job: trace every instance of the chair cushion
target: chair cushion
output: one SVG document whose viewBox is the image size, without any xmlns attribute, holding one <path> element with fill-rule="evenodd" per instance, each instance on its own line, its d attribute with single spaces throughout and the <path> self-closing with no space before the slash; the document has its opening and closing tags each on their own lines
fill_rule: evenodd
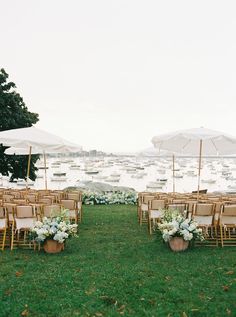
<svg viewBox="0 0 236 317">
<path fill-rule="evenodd" d="M 236 216 L 226 216 L 222 215 L 221 222 L 223 225 L 235 225 L 236 223 Z"/>
<path fill-rule="evenodd" d="M 16 230 L 25 229 L 29 229 L 33 227 L 34 225 L 35 220 L 36 222 L 36 218 L 15 218 L 15 220 Z"/>
<path fill-rule="evenodd" d="M 7 219 L 3 218 L 1 218 L 0 221 L 0 228 L 1 230 L 7 228 Z"/>
<path fill-rule="evenodd" d="M 150 215 L 150 218 L 160 218 L 162 216 L 163 212 L 162 210 L 151 210 L 149 211 Z"/>
<path fill-rule="evenodd" d="M 202 225 L 204 225 L 208 226 L 212 224 L 212 218 L 214 217 L 210 216 L 194 216 L 194 220 L 201 226 Z"/>
<path fill-rule="evenodd" d="M 148 205 L 146 204 L 142 204 L 141 206 L 141 210 L 144 211 L 148 211 Z"/>
</svg>

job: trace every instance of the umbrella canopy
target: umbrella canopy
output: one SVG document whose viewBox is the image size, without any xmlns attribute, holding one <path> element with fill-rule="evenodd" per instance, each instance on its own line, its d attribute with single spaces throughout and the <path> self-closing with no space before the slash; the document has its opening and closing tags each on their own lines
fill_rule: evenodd
<svg viewBox="0 0 236 317">
<path fill-rule="evenodd" d="M 199 149 L 201 139 L 202 141 L 202 153 L 205 155 L 227 155 L 236 153 L 236 137 L 234 137 L 218 131 L 202 128 L 193 128 L 195 129 L 181 130 L 170 133 L 152 137 L 152 142 L 155 147 L 159 149 L 163 149 L 171 151 L 175 153 L 194 155 L 199 155 Z"/>
<path fill-rule="evenodd" d="M 78 147 L 59 146 L 61 147 L 53 147 L 51 148 L 46 151 L 42 148 L 37 147 L 33 147 L 31 150 L 31 153 L 32 155 L 37 154 L 41 154 L 48 153 L 46 154 L 61 153 L 73 153 L 81 151 L 81 148 L 77 146 Z M 4 153 L 8 155 L 29 155 L 29 148 L 24 148 L 10 147 L 6 149 Z"/>
<path fill-rule="evenodd" d="M 226 134 L 222 132 L 203 128 L 194 128 L 196 129 L 181 130 L 166 134 L 161 135 L 153 137 L 152 140 L 153 145 L 160 150 L 162 149 L 171 151 L 175 153 L 194 155 L 199 155 L 198 180 L 198 197 L 199 197 L 202 155 L 228 155 L 236 153 L 236 137 Z M 174 177 L 174 166 L 173 168 L 173 179 Z M 173 161 L 174 163 L 174 156 Z"/>
<path fill-rule="evenodd" d="M 81 151 L 82 147 L 76 144 L 70 142 L 62 138 L 50 133 L 32 126 L 27 128 L 14 129 L 0 132 L 0 143 L 6 146 L 12 147 L 8 149 L 4 152 L 9 155 L 14 154 L 18 154 L 29 155 L 27 173 L 27 188 L 30 168 L 31 154 L 44 154 L 44 162 L 46 168 L 46 157 L 44 153 L 72 153 Z M 45 186 L 47 190 L 47 184 L 46 169 L 45 167 Z"/>
<path fill-rule="evenodd" d="M 23 149 L 31 147 L 36 149 L 36 151 L 40 151 L 44 151 L 48 153 L 73 152 L 79 152 L 82 148 L 76 144 L 70 142 L 62 138 L 50 133 L 32 126 L 33 127 L 14 129 L 0 132 L 0 143 L 6 146 L 14 147 L 18 149 Z M 38 152 L 36 153 L 42 153 Z"/>
</svg>

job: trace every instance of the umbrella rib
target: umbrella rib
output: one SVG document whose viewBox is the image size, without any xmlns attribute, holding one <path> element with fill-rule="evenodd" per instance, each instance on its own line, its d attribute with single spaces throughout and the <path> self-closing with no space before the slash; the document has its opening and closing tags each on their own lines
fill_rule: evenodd
<svg viewBox="0 0 236 317">
<path fill-rule="evenodd" d="M 190 140 L 188 140 L 186 144 L 182 147 L 182 150 L 184 150 L 187 145 L 192 141 Z"/>
<path fill-rule="evenodd" d="M 212 144 L 213 144 L 214 147 L 218 155 L 218 150 L 215 144 L 212 139 L 210 139 Z"/>
</svg>

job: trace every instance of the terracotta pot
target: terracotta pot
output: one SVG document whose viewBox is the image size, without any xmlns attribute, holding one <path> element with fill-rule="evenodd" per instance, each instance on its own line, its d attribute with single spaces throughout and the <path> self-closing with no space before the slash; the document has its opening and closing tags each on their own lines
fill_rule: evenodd
<svg viewBox="0 0 236 317">
<path fill-rule="evenodd" d="M 47 253 L 58 253 L 62 251 L 63 249 L 64 251 L 64 243 L 60 243 L 57 241 L 53 240 L 49 239 L 51 240 L 46 240 L 44 244 L 43 245 L 44 251 Z"/>
<path fill-rule="evenodd" d="M 175 237 L 173 238 L 169 241 L 169 245 L 172 251 L 176 252 L 183 251 L 187 249 L 189 245 L 189 241 L 185 241 L 182 237 Z"/>
</svg>

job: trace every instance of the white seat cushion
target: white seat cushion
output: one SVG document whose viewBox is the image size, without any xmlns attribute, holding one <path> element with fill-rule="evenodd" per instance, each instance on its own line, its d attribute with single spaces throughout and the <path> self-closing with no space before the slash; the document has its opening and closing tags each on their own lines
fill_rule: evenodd
<svg viewBox="0 0 236 317">
<path fill-rule="evenodd" d="M 0 229 L 4 229 L 7 228 L 7 219 L 3 218 L 1 218 L 0 221 Z"/>
<path fill-rule="evenodd" d="M 142 204 L 141 206 L 141 210 L 144 211 L 148 211 L 148 205 L 146 204 Z"/>
<path fill-rule="evenodd" d="M 221 221 L 222 224 L 225 225 L 236 225 L 236 217 L 234 216 L 222 216 Z"/>
<path fill-rule="evenodd" d="M 210 216 L 194 216 L 194 220 L 201 226 L 202 225 L 204 225 L 208 226 L 212 224 L 212 218 L 214 217 Z"/>
<path fill-rule="evenodd" d="M 150 218 L 159 218 L 163 215 L 163 211 L 161 210 L 151 210 L 149 211 L 150 213 Z"/>
<path fill-rule="evenodd" d="M 33 227 L 34 225 L 35 220 L 36 222 L 36 218 L 15 218 L 16 230 L 25 229 L 29 229 Z"/>
</svg>

